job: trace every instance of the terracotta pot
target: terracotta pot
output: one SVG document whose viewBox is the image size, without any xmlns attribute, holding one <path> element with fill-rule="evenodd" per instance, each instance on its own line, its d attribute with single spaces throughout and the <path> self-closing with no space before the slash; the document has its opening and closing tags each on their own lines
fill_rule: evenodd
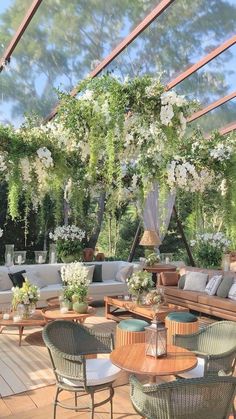
<svg viewBox="0 0 236 419">
<path fill-rule="evenodd" d="M 94 249 L 92 248 L 86 248 L 84 249 L 83 250 L 83 261 L 87 262 L 91 262 L 93 260 L 94 254 Z"/>
<path fill-rule="evenodd" d="M 104 253 L 97 253 L 96 257 L 96 261 L 104 261 L 105 260 L 105 256 Z"/>
</svg>

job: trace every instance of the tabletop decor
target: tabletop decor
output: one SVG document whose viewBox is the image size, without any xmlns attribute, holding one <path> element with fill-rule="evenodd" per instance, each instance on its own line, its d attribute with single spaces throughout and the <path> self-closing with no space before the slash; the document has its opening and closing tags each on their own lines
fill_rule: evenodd
<svg viewBox="0 0 236 419">
<path fill-rule="evenodd" d="M 146 258 L 145 265 L 148 266 L 152 266 L 160 262 L 160 258 L 158 254 L 156 253 L 150 253 Z"/>
<path fill-rule="evenodd" d="M 17 315 L 21 318 L 27 319 L 28 318 L 33 314 L 35 310 L 36 304 L 40 297 L 40 293 L 39 288 L 35 285 L 31 284 L 27 278 L 20 289 L 18 286 L 12 288 L 13 295 L 12 304 L 13 310 L 17 311 Z"/>
<path fill-rule="evenodd" d="M 164 292 L 163 288 L 159 287 L 158 287 L 154 289 L 148 292 L 148 293 L 146 296 L 146 303 L 147 305 L 151 305 L 155 315 L 154 317 L 157 318 L 158 316 L 158 311 L 160 307 L 160 305 L 164 303 L 165 299 L 164 298 Z"/>
<path fill-rule="evenodd" d="M 127 279 L 127 284 L 129 291 L 130 294 L 136 298 L 137 304 L 139 304 L 142 302 L 142 298 L 143 294 L 148 292 L 153 286 L 152 275 L 149 273 L 145 271 L 140 271 L 133 273 L 129 279 Z"/>
<path fill-rule="evenodd" d="M 197 234 L 195 239 L 190 241 L 190 244 L 192 248 L 195 259 L 201 267 L 208 268 L 220 268 L 223 254 L 225 254 L 231 243 L 224 233 L 220 232 L 214 232 L 212 233 Z"/>
<path fill-rule="evenodd" d="M 86 313 L 88 306 L 87 300 L 88 288 L 90 281 L 88 278 L 88 270 L 86 266 L 79 262 L 75 262 L 64 266 L 61 269 L 61 275 L 64 286 L 63 291 L 63 301 L 67 303 L 70 309 L 73 308 L 74 311 L 81 313 Z"/>
<path fill-rule="evenodd" d="M 147 294 L 146 299 L 146 304 L 151 305 L 154 312 L 154 319 L 152 322 L 151 326 L 147 327 L 145 331 L 146 332 L 145 336 L 146 346 L 146 354 L 157 358 L 163 356 L 167 356 L 167 329 L 163 323 L 158 320 L 158 314 L 160 307 L 164 302 L 164 290 L 160 287 L 156 287 L 158 288 L 152 290 Z"/>
<path fill-rule="evenodd" d="M 56 244 L 56 248 L 58 256 L 62 259 L 63 262 L 68 263 L 72 262 L 76 260 L 80 260 L 82 255 L 82 241 L 85 236 L 85 232 L 77 226 L 72 224 L 73 225 L 68 225 L 58 226 L 54 231 L 49 233 L 49 238 L 53 240 Z"/>
</svg>

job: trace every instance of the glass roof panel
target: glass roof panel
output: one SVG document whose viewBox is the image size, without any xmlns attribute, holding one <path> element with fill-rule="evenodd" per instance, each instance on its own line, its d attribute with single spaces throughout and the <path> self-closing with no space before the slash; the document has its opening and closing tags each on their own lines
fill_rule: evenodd
<svg viewBox="0 0 236 419">
<path fill-rule="evenodd" d="M 10 41 L 26 13 L 32 2 L 32 0 L 2 0 L 0 3 L 0 57 L 3 53 Z"/>
<path fill-rule="evenodd" d="M 236 121 L 236 98 L 230 101 L 213 110 L 207 114 L 188 124 L 188 132 L 189 132 L 198 127 L 205 133 L 208 133 L 216 129 L 219 129 L 226 126 L 230 123 Z"/>
<path fill-rule="evenodd" d="M 236 0 L 199 0 L 190 2 L 185 0 L 176 0 L 172 5 L 167 8 L 164 13 L 160 16 L 131 44 L 111 63 L 107 69 L 122 77 L 127 76 L 133 77 L 142 74 L 151 74 L 156 75 L 162 73 L 162 81 L 166 83 L 178 74 L 182 72 L 219 45 L 231 37 L 235 32 L 236 8 Z"/>
<path fill-rule="evenodd" d="M 24 113 L 34 111 L 43 117 L 47 116 L 57 101 L 57 96 L 54 89 L 58 88 L 69 91 L 73 87 L 93 69 L 97 62 L 102 60 L 142 20 L 160 1 L 154 0 L 110 0 L 109 5 L 103 0 L 47 0 L 42 3 L 14 52 L 8 72 L 2 72 L 0 79 L 0 89 L 2 93 L 0 99 L 0 121 L 8 121 L 18 125 L 22 120 Z"/>
<path fill-rule="evenodd" d="M 189 98 L 199 100 L 203 107 L 218 99 L 236 90 L 236 45 L 233 46 L 186 79 L 173 89 L 178 93 L 184 94 Z"/>
</svg>

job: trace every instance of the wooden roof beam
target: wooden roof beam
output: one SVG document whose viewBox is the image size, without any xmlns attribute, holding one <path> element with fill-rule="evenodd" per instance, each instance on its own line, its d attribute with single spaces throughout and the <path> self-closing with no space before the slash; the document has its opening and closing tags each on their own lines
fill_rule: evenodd
<svg viewBox="0 0 236 419">
<path fill-rule="evenodd" d="M 27 11 L 16 32 L 0 59 L 0 72 L 4 69 L 5 65 L 10 61 L 11 56 L 19 42 L 21 38 L 28 26 L 39 7 L 43 0 L 33 0 L 32 4 L 31 5 Z"/>
<path fill-rule="evenodd" d="M 211 111 L 215 109 L 233 99 L 236 97 L 236 91 L 235 91 L 231 93 L 214 102 L 202 109 L 194 113 L 189 117 L 188 116 L 187 122 L 189 123 L 201 117 Z"/>
</svg>

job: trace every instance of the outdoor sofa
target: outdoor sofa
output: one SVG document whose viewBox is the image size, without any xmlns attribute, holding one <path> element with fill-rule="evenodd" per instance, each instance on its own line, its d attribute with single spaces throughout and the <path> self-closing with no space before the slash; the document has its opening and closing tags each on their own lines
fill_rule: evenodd
<svg viewBox="0 0 236 419">
<path fill-rule="evenodd" d="M 60 269 L 64 264 L 57 264 L 45 264 L 13 266 L 9 268 L 5 266 L 0 266 L 0 307 L 10 304 L 12 299 L 12 293 L 11 289 L 13 285 L 9 277 L 9 273 L 15 273 L 21 271 L 26 271 L 25 277 L 26 275 L 30 282 L 40 286 L 40 299 L 37 305 L 39 307 L 43 307 L 47 305 L 46 299 L 58 296 L 62 289 L 62 283 L 60 273 Z M 100 275 L 97 275 L 95 280 L 99 282 L 92 282 L 89 286 L 89 295 L 95 300 L 103 300 L 104 296 L 109 295 L 113 296 L 118 295 L 123 295 L 128 292 L 126 282 L 122 280 L 122 272 L 125 267 L 132 267 L 129 273 L 132 273 L 133 269 L 140 269 L 140 265 L 122 261 L 111 261 L 99 262 L 91 262 L 87 265 L 100 265 L 99 271 Z"/>
<path fill-rule="evenodd" d="M 179 273 L 171 272 L 160 274 L 160 283 L 164 288 L 166 302 L 182 306 L 203 313 L 218 317 L 223 319 L 236 321 L 236 294 L 235 299 L 229 298 L 229 291 L 234 283 L 236 285 L 236 272 L 230 271 L 226 272 L 219 270 L 202 269 L 200 268 L 186 266 L 186 267 L 180 269 Z M 221 288 L 221 292 L 219 292 L 219 287 L 216 291 L 215 295 L 209 295 L 205 292 L 201 291 L 194 291 L 182 289 L 183 284 L 181 285 L 179 278 L 184 276 L 188 272 L 204 273 L 208 274 L 208 282 L 214 275 L 222 275 Z M 224 287 L 223 284 L 223 279 L 224 281 Z M 197 282 L 197 275 L 196 280 Z"/>
</svg>

